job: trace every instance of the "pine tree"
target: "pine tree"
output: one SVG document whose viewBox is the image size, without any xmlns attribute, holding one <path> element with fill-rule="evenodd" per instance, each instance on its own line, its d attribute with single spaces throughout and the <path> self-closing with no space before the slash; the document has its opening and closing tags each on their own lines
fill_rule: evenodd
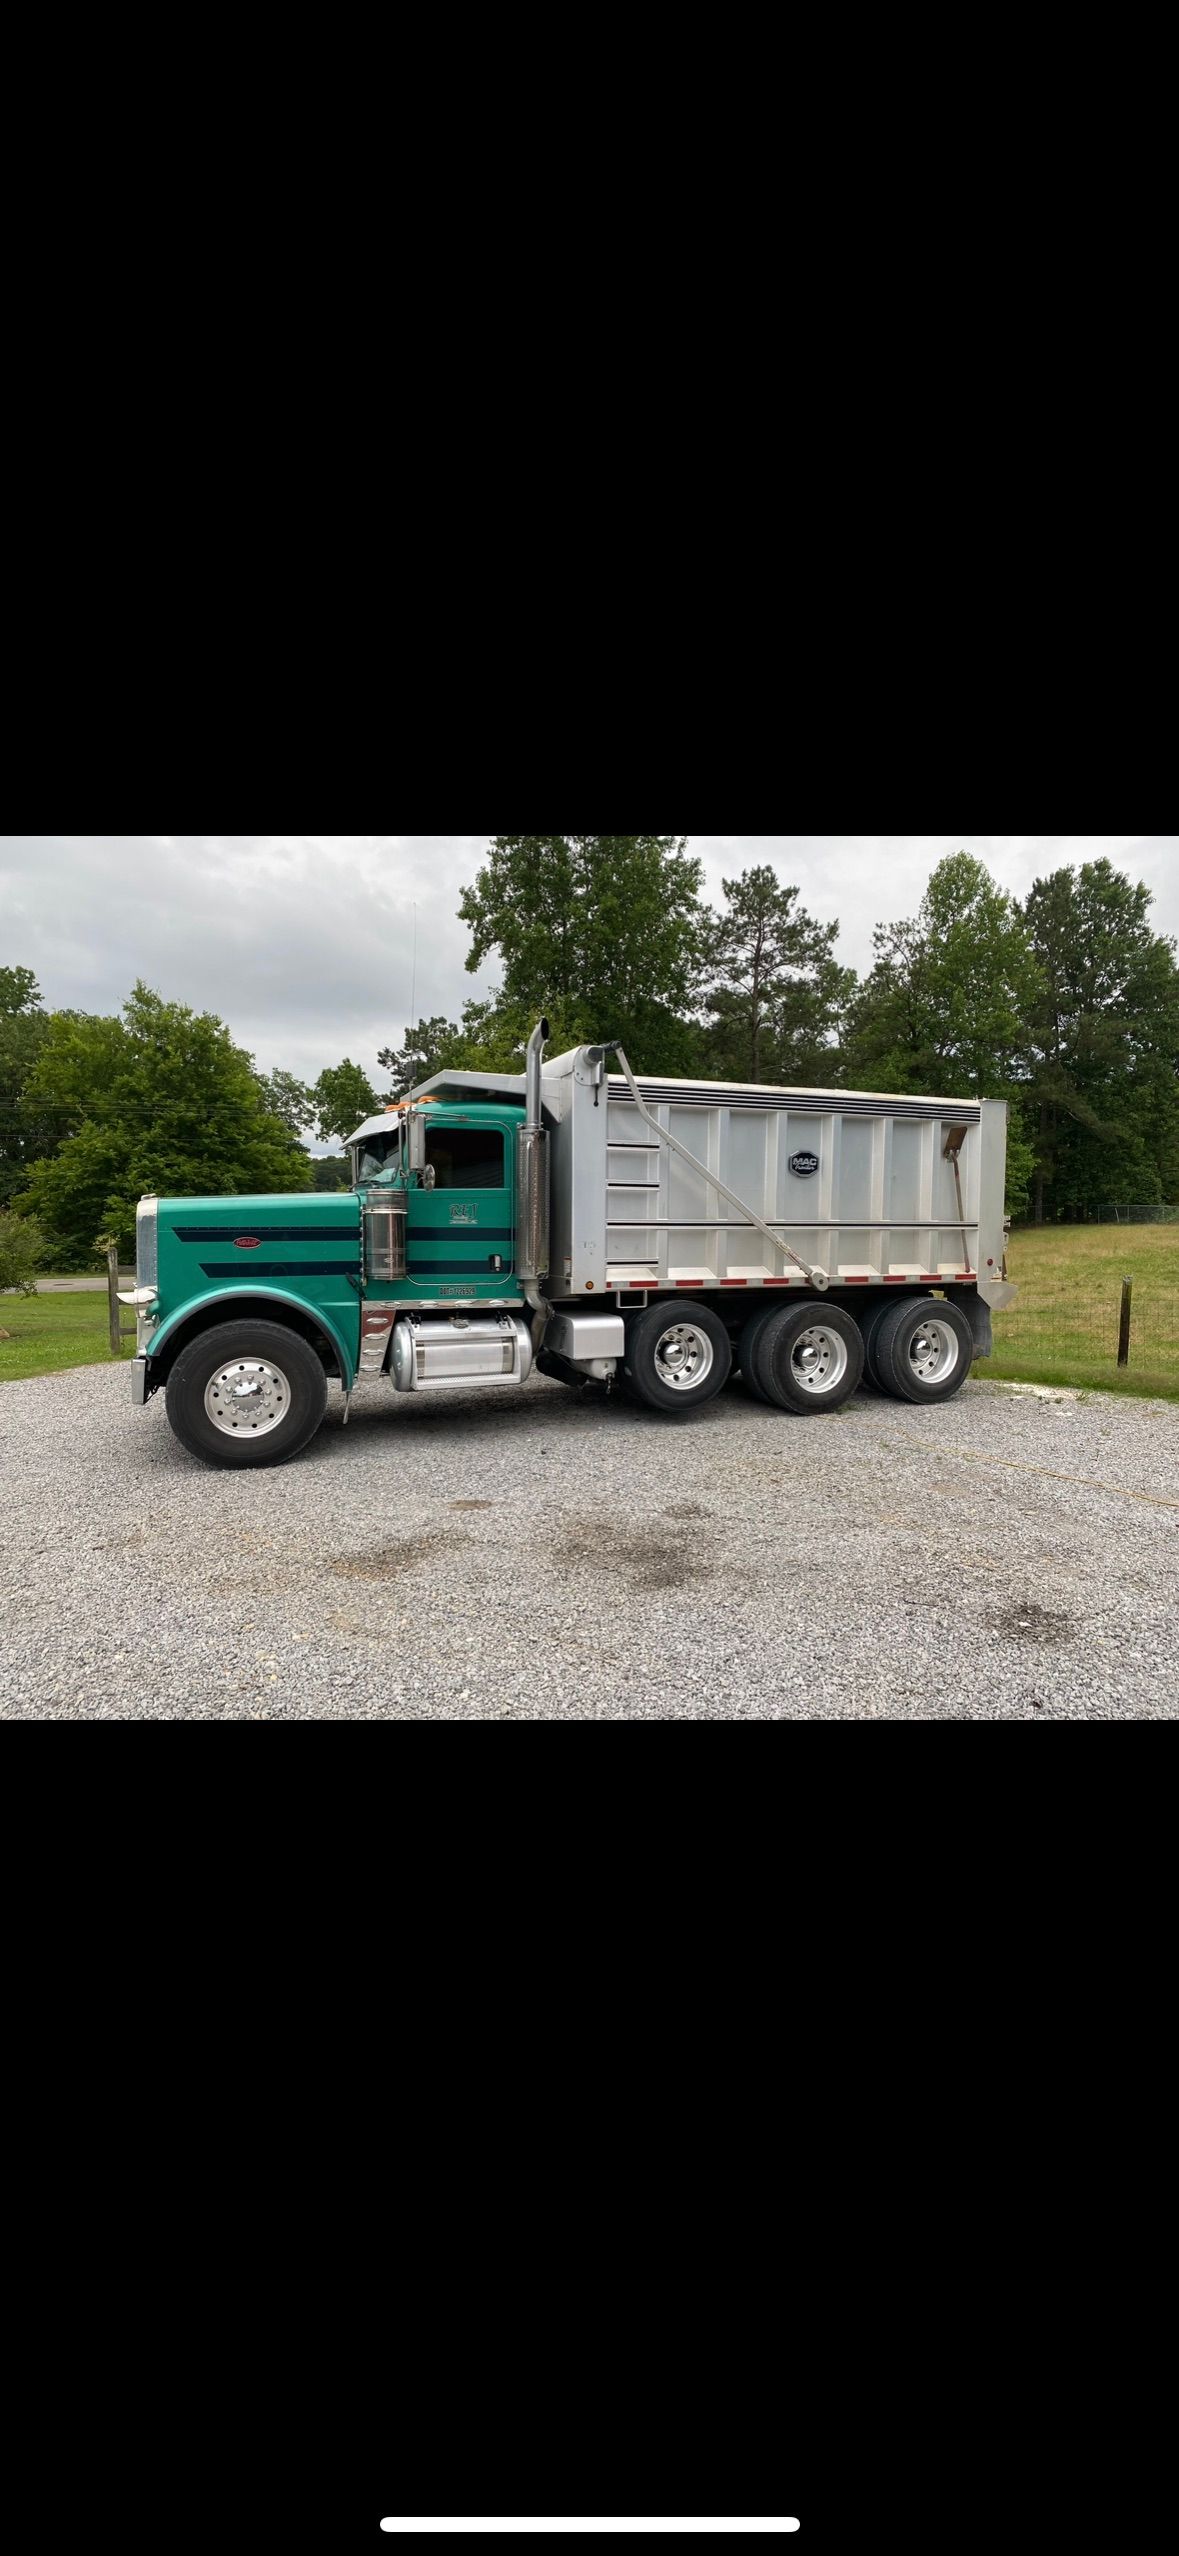
<svg viewBox="0 0 1179 2556">
<path fill-rule="evenodd" d="M 785 1082 L 816 1081 L 837 1066 L 839 1025 L 855 982 L 854 972 L 840 966 L 834 955 L 839 924 L 822 925 L 798 904 L 798 887 L 781 883 L 772 867 L 761 865 L 722 883 L 728 909 L 714 926 L 708 952 L 712 981 L 706 1000 L 708 1019 L 704 1034 L 705 1070 L 717 1079 Z"/>
</svg>

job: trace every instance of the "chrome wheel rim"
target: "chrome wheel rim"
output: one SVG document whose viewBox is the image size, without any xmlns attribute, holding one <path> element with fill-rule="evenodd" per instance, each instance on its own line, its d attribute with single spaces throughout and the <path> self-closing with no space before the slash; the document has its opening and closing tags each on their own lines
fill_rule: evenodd
<svg viewBox="0 0 1179 2556">
<path fill-rule="evenodd" d="M 814 1325 L 801 1332 L 792 1345 L 790 1363 L 792 1380 L 801 1390 L 816 1393 L 829 1391 L 843 1379 L 848 1365 L 847 1345 L 840 1335 L 821 1325 Z"/>
<path fill-rule="evenodd" d="M 224 1434 L 241 1436 L 266 1434 L 279 1425 L 290 1407 L 290 1386 L 285 1374 L 273 1362 L 259 1358 L 232 1359 L 215 1372 L 205 1388 L 204 1409 L 213 1426 Z"/>
<path fill-rule="evenodd" d="M 911 1372 L 917 1380 L 927 1383 L 943 1381 L 957 1366 L 959 1355 L 959 1343 L 955 1332 L 944 1322 L 931 1318 L 922 1320 L 912 1334 L 908 1346 L 908 1361 Z"/>
<path fill-rule="evenodd" d="M 654 1365 L 660 1381 L 674 1390 L 686 1391 L 700 1384 L 710 1372 L 713 1362 L 713 1345 L 708 1335 L 694 1324 L 686 1322 L 672 1326 L 660 1336 L 654 1350 Z"/>
</svg>

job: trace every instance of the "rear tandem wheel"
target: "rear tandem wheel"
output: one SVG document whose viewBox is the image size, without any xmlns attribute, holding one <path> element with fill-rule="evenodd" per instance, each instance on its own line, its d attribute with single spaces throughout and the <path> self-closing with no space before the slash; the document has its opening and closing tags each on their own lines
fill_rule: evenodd
<svg viewBox="0 0 1179 2556">
<path fill-rule="evenodd" d="M 974 1353 L 972 1327 L 960 1307 L 949 1298 L 922 1297 L 903 1299 L 889 1308 L 873 1339 L 873 1361 L 883 1391 L 913 1404 L 945 1401 L 959 1390 L 969 1372 Z"/>
<path fill-rule="evenodd" d="M 778 1408 L 808 1415 L 837 1408 L 855 1392 L 862 1372 L 864 1351 L 859 1325 L 848 1312 L 824 1298 L 777 1308 L 756 1334 L 750 1356 L 756 1389 Z"/>
<path fill-rule="evenodd" d="M 684 1417 L 711 1401 L 728 1379 L 733 1355 L 725 1325 L 711 1308 L 698 1300 L 664 1301 L 651 1304 L 627 1320 L 623 1375 L 633 1394 L 650 1408 Z"/>
</svg>

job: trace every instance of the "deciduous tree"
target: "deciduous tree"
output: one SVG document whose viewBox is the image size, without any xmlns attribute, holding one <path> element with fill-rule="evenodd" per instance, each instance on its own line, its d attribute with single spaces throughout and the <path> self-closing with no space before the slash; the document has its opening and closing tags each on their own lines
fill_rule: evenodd
<svg viewBox="0 0 1179 2556">
<path fill-rule="evenodd" d="M 697 990 L 706 942 L 706 916 L 700 902 L 701 864 L 685 851 L 686 837 L 494 837 L 484 866 L 461 898 L 459 912 L 473 935 L 467 968 L 474 971 L 495 949 L 503 962 L 502 987 L 494 1008 L 512 1021 L 534 1022 L 543 1013 L 560 1022 L 571 1043 L 600 1039 L 621 1040 L 634 1063 L 649 1072 L 682 1070 L 697 1041 L 686 1019 Z"/>
<path fill-rule="evenodd" d="M 30 1295 L 35 1292 L 36 1274 L 44 1264 L 45 1246 L 41 1228 L 33 1217 L 22 1217 L 0 1210 L 0 1293 L 9 1292 Z"/>
<path fill-rule="evenodd" d="M 67 1131 L 57 1153 L 30 1166 L 18 1203 L 39 1216 L 58 1264 L 86 1265 L 100 1231 L 115 1234 L 125 1251 L 133 1244 L 136 1203 L 143 1194 L 213 1195 L 307 1189 L 311 1184 L 310 1158 L 265 1100 L 250 1058 L 216 1016 L 168 1002 L 139 982 L 119 1017 L 54 1014 L 32 1079 L 29 1097 L 52 1108 Z"/>
<path fill-rule="evenodd" d="M 932 873 L 917 916 L 878 927 L 874 934 L 876 961 L 853 1001 L 844 1055 L 844 1080 L 866 1088 L 1008 1099 L 1008 1205 L 1016 1215 L 1026 1206 L 1031 1159 L 1023 1113 L 1030 1051 L 1029 1022 L 1039 983 L 1038 965 L 1020 909 L 973 856 L 960 852 L 943 858 Z"/>
<path fill-rule="evenodd" d="M 299 1078 L 281 1069 L 276 1069 L 267 1074 L 259 1074 L 257 1078 L 267 1107 L 287 1128 L 289 1133 L 298 1140 L 315 1123 L 316 1109 L 314 1094 Z"/>
<path fill-rule="evenodd" d="M 316 1115 L 316 1132 L 320 1141 L 329 1142 L 333 1137 L 346 1140 L 364 1120 L 374 1115 L 382 1105 L 362 1068 L 346 1057 L 339 1065 L 321 1072 L 313 1089 L 313 1102 Z"/>
<path fill-rule="evenodd" d="M 37 1109 L 29 1098 L 30 1081 L 48 1030 L 48 1016 L 43 1009 L 37 980 L 31 969 L 0 966 L 0 1206 L 4 1206 L 21 1184 L 28 1165 L 56 1145 L 58 1130 L 53 1113 Z"/>
<path fill-rule="evenodd" d="M 1152 895 L 1102 858 L 1035 881 L 1021 911 L 1037 962 L 1037 988 L 1030 1015 L 1029 1097 L 1035 1157 L 1036 1220 L 1116 1200 L 1152 1202 L 1179 1197 L 1179 979 L 1173 942 L 1153 932 L 1148 918 Z"/>
<path fill-rule="evenodd" d="M 402 1098 L 416 1084 L 427 1079 L 446 1066 L 455 1064 L 462 1034 L 457 1025 L 440 1015 L 419 1021 L 415 1028 L 407 1025 L 402 1047 L 390 1046 L 378 1050 L 378 1062 L 390 1072 L 393 1098 Z"/>
</svg>

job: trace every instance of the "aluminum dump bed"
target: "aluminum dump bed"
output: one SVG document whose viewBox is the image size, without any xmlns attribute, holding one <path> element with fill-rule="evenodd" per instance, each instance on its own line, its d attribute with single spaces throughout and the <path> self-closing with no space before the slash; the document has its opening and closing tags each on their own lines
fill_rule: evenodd
<svg viewBox="0 0 1179 2556">
<path fill-rule="evenodd" d="M 711 1172 L 833 1287 L 974 1280 L 991 1305 L 1007 1301 L 1002 1269 L 1006 1103 L 636 1077 L 638 1091 L 656 1126 L 643 1119 L 621 1074 L 595 1079 L 580 1050 L 545 1067 L 543 1099 L 553 1122 L 551 1294 L 654 1287 L 807 1286 L 807 1276 L 716 1191 Z M 694 1157 L 699 1169 L 659 1141 L 663 1128 Z"/>
<path fill-rule="evenodd" d="M 832 1288 L 972 1283 L 994 1309 L 1015 1294 L 1002 1279 L 1007 1105 L 1000 1101 L 689 1081 L 638 1075 L 637 1089 L 655 1127 L 642 1116 L 621 1073 L 606 1073 L 600 1050 L 581 1048 L 543 1063 L 543 1105 L 551 1140 L 551 1252 L 547 1291 L 554 1299 L 651 1288 L 808 1288 L 807 1276 L 715 1189 L 712 1173 Z M 442 1072 L 417 1088 L 422 1095 L 523 1098 L 523 1076 Z M 677 1140 L 695 1160 L 690 1164 L 661 1141 L 659 1129 Z"/>
</svg>

